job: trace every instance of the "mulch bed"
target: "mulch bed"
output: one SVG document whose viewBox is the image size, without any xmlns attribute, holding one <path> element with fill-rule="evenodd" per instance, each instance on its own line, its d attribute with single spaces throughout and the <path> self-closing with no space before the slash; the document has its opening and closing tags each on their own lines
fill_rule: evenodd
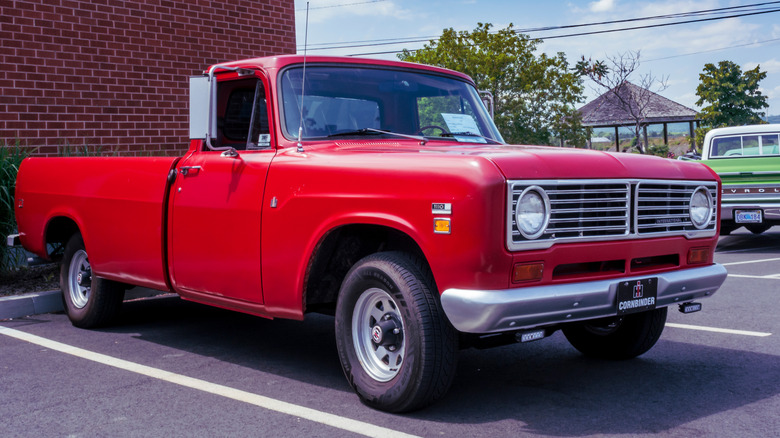
<svg viewBox="0 0 780 438">
<path fill-rule="evenodd" d="M 0 272 L 0 297 L 6 296 L 17 295 L 32 292 L 50 291 L 59 289 L 59 265 L 55 264 L 49 264 L 45 265 L 19 268 L 19 270 Z"/>
</svg>

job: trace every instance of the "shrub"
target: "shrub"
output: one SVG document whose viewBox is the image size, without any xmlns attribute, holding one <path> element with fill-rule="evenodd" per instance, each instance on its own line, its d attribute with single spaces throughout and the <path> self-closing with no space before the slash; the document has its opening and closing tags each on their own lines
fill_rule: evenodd
<svg viewBox="0 0 780 438">
<path fill-rule="evenodd" d="M 656 156 L 665 157 L 665 158 L 669 156 L 669 146 L 665 144 L 659 144 L 657 145 L 650 145 L 648 149 L 649 154 L 656 155 Z"/>
<path fill-rule="evenodd" d="M 18 139 L 13 146 L 8 144 L 4 140 L 0 140 L 0 238 L 2 238 L 2 242 L 0 242 L 0 270 L 5 270 L 17 264 L 5 242 L 5 237 L 16 231 L 16 224 L 14 214 L 14 200 L 16 176 L 20 165 L 22 161 L 29 153 L 27 149 L 20 146 Z"/>
</svg>

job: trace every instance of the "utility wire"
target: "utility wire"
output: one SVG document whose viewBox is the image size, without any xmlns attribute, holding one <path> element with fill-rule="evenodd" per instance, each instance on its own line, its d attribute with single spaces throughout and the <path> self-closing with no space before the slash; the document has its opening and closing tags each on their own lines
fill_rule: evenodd
<svg viewBox="0 0 780 438">
<path fill-rule="evenodd" d="M 745 47 L 767 43 L 780 41 L 780 38 L 773 38 L 775 39 L 770 39 L 735 45 L 706 50 L 699 51 L 686 53 L 681 54 L 643 60 L 643 62 L 650 62 L 670 59 L 687 56 L 709 53 L 730 49 L 736 48 Z"/>
<path fill-rule="evenodd" d="M 310 10 L 321 9 L 326 9 L 333 8 L 360 5 L 373 3 L 384 2 L 388 0 L 369 0 L 365 1 L 350 3 L 338 4 L 313 7 L 309 8 Z M 308 9 L 297 9 L 294 11 L 305 11 Z"/>
<path fill-rule="evenodd" d="M 521 29 L 513 30 L 517 33 L 531 33 L 562 29 L 566 29 L 643 21 L 680 18 L 713 15 L 721 15 L 721 16 L 648 25 L 628 27 L 616 29 L 610 29 L 542 37 L 539 39 L 552 39 L 643 29 L 725 19 L 730 18 L 779 12 L 780 8 L 769 9 L 766 5 L 780 4 L 780 1 L 772 1 L 739 6 L 728 7 L 661 15 L 579 24 Z M 347 44 L 341 43 L 326 43 L 314 44 L 309 47 L 319 46 L 318 50 L 326 50 L 367 47 L 435 41 L 440 37 L 409 37 L 405 38 L 354 41 Z M 402 50 L 387 51 L 356 54 L 353 56 L 400 53 Z M 729 11 L 742 13 L 738 14 L 726 15 Z"/>
<path fill-rule="evenodd" d="M 540 37 L 537 39 L 545 40 L 581 36 L 609 33 L 645 29 L 670 26 L 718 20 L 748 16 L 780 12 L 780 8 L 762 11 L 730 15 L 726 16 L 706 18 L 693 20 L 687 20 L 668 23 L 663 23 L 650 25 L 640 26 L 585 32 Z M 349 55 L 352 56 L 360 56 L 399 53 L 404 50 L 393 50 L 389 51 L 362 53 Z M 346 48 L 368 46 L 374 45 L 356 45 L 354 46 L 344 46 L 341 48 Z M 414 48 L 410 52 L 416 51 Z"/>
</svg>

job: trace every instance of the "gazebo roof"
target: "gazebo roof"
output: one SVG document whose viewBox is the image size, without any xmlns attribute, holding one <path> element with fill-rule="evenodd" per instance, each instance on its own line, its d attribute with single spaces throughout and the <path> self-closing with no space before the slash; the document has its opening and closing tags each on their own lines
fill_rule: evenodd
<svg viewBox="0 0 780 438">
<path fill-rule="evenodd" d="M 619 86 L 605 93 L 579 109 L 582 116 L 582 125 L 593 127 L 635 125 L 635 117 L 621 105 L 621 101 L 631 102 L 635 109 L 633 113 L 638 114 L 635 103 L 641 96 L 649 102 L 644 106 L 643 124 L 671 123 L 680 122 L 688 122 L 696 120 L 696 111 L 657 94 L 628 82 L 625 82 Z M 613 93 L 616 88 L 621 100 Z"/>
</svg>

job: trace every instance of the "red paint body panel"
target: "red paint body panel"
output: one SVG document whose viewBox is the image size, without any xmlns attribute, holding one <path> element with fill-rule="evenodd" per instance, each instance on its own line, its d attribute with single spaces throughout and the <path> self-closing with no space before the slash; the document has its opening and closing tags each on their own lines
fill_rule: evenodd
<svg viewBox="0 0 780 438">
<path fill-rule="evenodd" d="M 410 236 L 423 250 L 433 270 L 439 288 L 475 286 L 493 288 L 506 288 L 512 256 L 502 248 L 504 228 L 504 181 L 494 164 L 484 158 L 434 153 L 407 152 L 399 145 L 395 151 L 381 152 L 350 151 L 348 147 L 355 143 L 344 141 L 345 149 L 311 146 L 304 155 L 290 150 L 279 154 L 272 164 L 269 174 L 265 206 L 272 196 L 278 198 L 278 208 L 264 210 L 263 249 L 264 270 L 275 273 L 264 277 L 266 305 L 271 309 L 301 308 L 303 283 L 310 256 L 318 243 L 328 232 L 340 226 L 351 224 L 374 224 L 394 228 Z M 432 202 L 452 203 L 452 235 L 433 234 Z"/>
<path fill-rule="evenodd" d="M 199 152 L 181 160 L 178 167 L 179 171 L 171 196 L 169 265 L 171 269 L 171 278 L 175 290 L 183 296 L 198 292 L 240 300 L 252 303 L 262 303 L 261 270 L 261 221 L 262 199 L 266 175 L 275 150 L 245 152 L 236 158 L 221 157 L 219 152 Z M 181 170 L 182 166 L 197 167 L 184 174 Z"/>
<path fill-rule="evenodd" d="M 162 290 L 167 290 L 163 266 L 163 211 L 162 207 L 166 186 L 166 176 L 177 158 L 28 158 L 21 165 L 17 185 L 17 206 L 20 199 L 25 201 L 22 209 L 17 208 L 17 218 L 23 246 L 41 256 L 47 257 L 45 242 L 46 227 L 54 217 L 65 217 L 74 221 L 81 230 L 94 272 L 105 278 Z"/>
</svg>

